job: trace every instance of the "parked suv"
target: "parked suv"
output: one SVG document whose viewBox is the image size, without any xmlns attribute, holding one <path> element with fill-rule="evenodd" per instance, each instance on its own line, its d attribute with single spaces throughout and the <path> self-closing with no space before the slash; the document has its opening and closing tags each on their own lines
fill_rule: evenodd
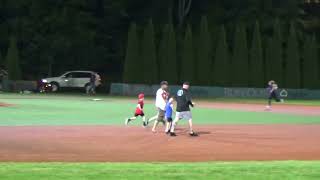
<svg viewBox="0 0 320 180">
<path fill-rule="evenodd" d="M 59 90 L 61 88 L 82 88 L 87 92 L 90 87 L 90 78 L 91 76 L 96 74 L 95 72 L 91 71 L 69 71 L 58 77 L 53 77 L 42 79 L 42 82 L 45 83 L 50 83 L 52 87 L 52 91 L 55 92 Z"/>
</svg>

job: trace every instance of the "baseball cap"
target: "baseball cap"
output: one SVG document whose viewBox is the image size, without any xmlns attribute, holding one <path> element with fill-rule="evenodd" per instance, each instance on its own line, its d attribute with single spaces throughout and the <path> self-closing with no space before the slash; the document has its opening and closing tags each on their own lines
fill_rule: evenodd
<svg viewBox="0 0 320 180">
<path fill-rule="evenodd" d="M 166 81 L 161 81 L 160 85 L 168 85 L 168 82 Z"/>
<path fill-rule="evenodd" d="M 144 94 L 142 93 L 141 92 L 138 96 L 139 100 L 140 99 L 144 98 Z"/>
</svg>

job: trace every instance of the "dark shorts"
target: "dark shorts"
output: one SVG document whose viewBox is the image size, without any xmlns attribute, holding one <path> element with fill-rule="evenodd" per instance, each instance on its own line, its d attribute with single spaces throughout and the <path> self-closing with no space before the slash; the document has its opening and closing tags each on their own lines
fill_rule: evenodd
<svg viewBox="0 0 320 180">
<path fill-rule="evenodd" d="M 174 120 L 171 118 L 166 118 L 167 123 L 168 122 L 172 122 Z"/>
<path fill-rule="evenodd" d="M 271 100 L 273 99 L 277 101 L 278 102 L 280 102 L 281 101 L 277 92 L 273 92 L 269 95 L 268 99 Z"/>
<path fill-rule="evenodd" d="M 138 117 L 139 116 L 144 117 L 146 115 L 143 113 L 135 113 L 135 115 L 133 116 Z"/>
</svg>

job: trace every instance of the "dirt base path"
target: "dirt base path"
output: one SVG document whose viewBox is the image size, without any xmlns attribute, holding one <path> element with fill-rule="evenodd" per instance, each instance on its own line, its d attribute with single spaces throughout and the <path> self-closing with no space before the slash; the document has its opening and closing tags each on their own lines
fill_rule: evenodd
<svg viewBox="0 0 320 180">
<path fill-rule="evenodd" d="M 262 125 L 238 126 L 221 125 L 217 126 L 200 126 L 196 127 L 201 136 L 197 137 L 188 137 L 185 129 L 178 129 L 178 137 L 169 137 L 161 133 L 152 134 L 149 129 L 145 129 L 138 127 L 87 126 L 79 127 L 0 127 L 0 161 L 35 162 L 119 162 L 170 162 L 177 161 L 181 162 L 210 161 L 268 160 L 320 160 L 320 125 Z"/>
</svg>

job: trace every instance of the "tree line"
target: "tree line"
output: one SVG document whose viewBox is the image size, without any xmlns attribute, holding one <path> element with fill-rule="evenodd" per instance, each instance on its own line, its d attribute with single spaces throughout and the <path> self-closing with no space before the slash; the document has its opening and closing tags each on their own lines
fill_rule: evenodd
<svg viewBox="0 0 320 180">
<path fill-rule="evenodd" d="M 300 31 L 296 22 L 274 19 L 269 29 L 265 28 L 264 23 L 257 21 L 251 24 L 241 21 L 236 22 L 231 26 L 222 25 L 215 27 L 210 24 L 206 16 L 202 16 L 200 22 L 192 25 L 188 24 L 183 28 L 174 26 L 172 22 L 161 26 L 161 33 L 156 33 L 153 28 L 160 25 L 155 25 L 151 19 L 146 24 L 142 26 L 132 23 L 129 29 L 123 75 L 123 81 L 127 83 L 139 83 L 150 84 L 157 83 L 162 80 L 167 80 L 172 84 L 176 84 L 186 80 L 191 82 L 195 85 L 210 86 L 243 87 L 265 87 L 268 80 L 276 80 L 280 86 L 288 88 L 309 88 L 311 89 L 320 88 L 320 69 L 319 48 L 316 35 Z"/>
<path fill-rule="evenodd" d="M 11 38 L 10 36 L 8 48 L 5 55 L 3 56 L 0 51 L 0 64 L 4 64 L 0 68 L 7 70 L 9 80 L 21 80 L 22 74 L 21 76 L 21 71 L 19 54 L 19 50 L 17 46 L 17 42 L 16 37 L 12 36 Z"/>
</svg>

